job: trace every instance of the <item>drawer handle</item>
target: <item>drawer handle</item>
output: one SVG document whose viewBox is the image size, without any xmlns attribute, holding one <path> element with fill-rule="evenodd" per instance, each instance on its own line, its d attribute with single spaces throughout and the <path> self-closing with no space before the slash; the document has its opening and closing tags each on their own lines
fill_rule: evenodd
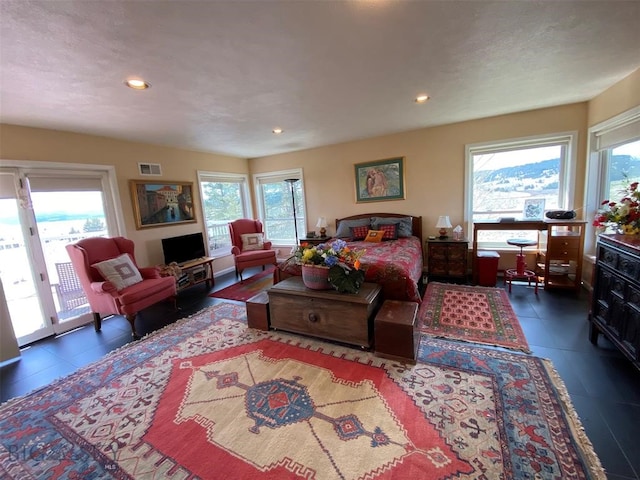
<svg viewBox="0 0 640 480">
<path fill-rule="evenodd" d="M 318 321 L 319 320 L 318 316 L 314 313 L 309 313 L 308 317 L 310 322 L 314 323 Z"/>
</svg>

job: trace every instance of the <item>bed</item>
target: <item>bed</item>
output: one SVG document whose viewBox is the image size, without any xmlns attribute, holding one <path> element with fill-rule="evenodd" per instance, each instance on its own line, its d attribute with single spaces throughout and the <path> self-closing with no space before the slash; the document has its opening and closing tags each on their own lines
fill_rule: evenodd
<svg viewBox="0 0 640 480">
<path fill-rule="evenodd" d="M 391 213 L 372 213 L 355 215 L 336 220 L 336 235 L 331 239 L 340 238 L 348 241 L 350 247 L 366 250 L 361 259 L 361 264 L 366 273 L 365 281 L 381 284 L 384 299 L 421 302 L 420 289 L 423 267 L 422 217 Z M 397 239 L 384 240 L 378 243 L 366 242 L 352 235 L 366 229 L 374 230 L 373 226 L 379 227 L 381 225 L 397 225 Z M 274 284 L 288 277 L 301 275 L 301 266 L 296 263 L 295 258 L 291 257 L 278 265 L 274 273 Z"/>
</svg>

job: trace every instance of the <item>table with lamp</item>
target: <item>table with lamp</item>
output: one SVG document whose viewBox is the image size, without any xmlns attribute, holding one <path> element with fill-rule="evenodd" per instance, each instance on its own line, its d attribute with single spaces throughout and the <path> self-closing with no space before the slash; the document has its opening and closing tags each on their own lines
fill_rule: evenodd
<svg viewBox="0 0 640 480">
<path fill-rule="evenodd" d="M 333 238 L 327 235 L 326 228 L 328 225 L 325 217 L 319 217 L 316 226 L 319 230 L 319 236 L 310 236 L 309 234 L 304 238 L 300 241 L 311 245 L 318 245 L 327 242 Z"/>
<path fill-rule="evenodd" d="M 468 240 L 461 235 L 450 237 L 447 232 L 452 226 L 449 216 L 444 215 L 439 217 L 435 227 L 439 229 L 439 236 L 431 236 L 426 240 L 427 260 L 427 273 L 429 280 L 438 279 L 466 283 L 467 279 Z"/>
</svg>

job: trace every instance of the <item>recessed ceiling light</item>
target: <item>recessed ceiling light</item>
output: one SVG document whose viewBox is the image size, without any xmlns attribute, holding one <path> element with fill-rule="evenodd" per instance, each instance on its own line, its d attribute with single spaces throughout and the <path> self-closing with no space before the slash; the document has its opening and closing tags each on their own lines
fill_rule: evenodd
<svg viewBox="0 0 640 480">
<path fill-rule="evenodd" d="M 275 134 L 279 134 L 283 133 L 283 129 L 281 128 L 275 128 L 271 131 Z"/>
<path fill-rule="evenodd" d="M 420 104 L 428 101 L 430 97 L 428 95 L 424 94 L 420 94 L 415 98 L 415 102 Z"/>
<path fill-rule="evenodd" d="M 124 82 L 127 87 L 137 90 L 144 90 L 150 88 L 151 85 L 143 80 L 139 79 L 129 79 Z"/>
</svg>

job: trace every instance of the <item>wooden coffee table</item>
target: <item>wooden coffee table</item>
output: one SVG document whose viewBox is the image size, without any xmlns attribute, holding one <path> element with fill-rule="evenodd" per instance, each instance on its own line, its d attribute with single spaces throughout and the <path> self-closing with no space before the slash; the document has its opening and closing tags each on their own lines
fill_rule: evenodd
<svg viewBox="0 0 640 480">
<path fill-rule="evenodd" d="M 357 294 L 340 293 L 334 290 L 313 290 L 305 287 L 300 277 L 290 277 L 276 284 L 268 290 L 270 317 L 270 327 L 354 345 L 367 349 L 371 349 L 373 342 L 373 319 L 382 302 L 381 289 L 379 285 L 372 283 L 364 283 Z"/>
</svg>

